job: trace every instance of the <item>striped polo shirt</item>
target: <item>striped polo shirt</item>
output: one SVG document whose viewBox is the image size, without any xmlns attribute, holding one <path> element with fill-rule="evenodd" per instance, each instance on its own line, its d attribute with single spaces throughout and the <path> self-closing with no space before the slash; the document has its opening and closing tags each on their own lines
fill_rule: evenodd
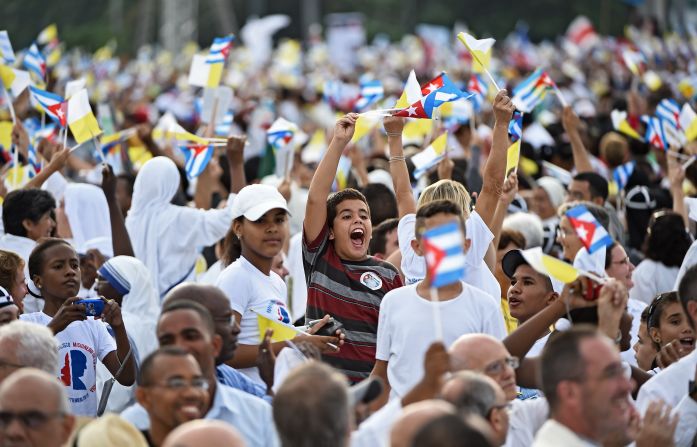
<svg viewBox="0 0 697 447">
<path fill-rule="evenodd" d="M 340 352 L 323 355 L 323 360 L 344 373 L 352 383 L 356 383 L 368 377 L 375 363 L 376 343 L 379 311 L 381 300 L 386 293 L 403 285 L 397 270 L 389 263 L 370 257 L 362 261 L 349 261 L 340 259 L 335 250 L 333 242 L 328 240 L 329 230 L 326 224 L 314 241 L 308 243 L 303 234 L 303 262 L 308 291 L 306 317 L 307 321 L 319 319 L 328 314 L 343 324 L 346 338 Z"/>
</svg>

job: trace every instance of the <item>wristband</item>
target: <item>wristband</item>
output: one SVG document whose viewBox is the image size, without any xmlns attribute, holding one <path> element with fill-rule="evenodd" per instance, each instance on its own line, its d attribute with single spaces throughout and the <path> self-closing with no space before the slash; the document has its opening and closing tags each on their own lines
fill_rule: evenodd
<svg viewBox="0 0 697 447">
<path fill-rule="evenodd" d="M 389 161 L 390 163 L 398 161 L 406 161 L 406 157 L 403 155 L 399 156 L 390 156 Z"/>
<path fill-rule="evenodd" d="M 402 132 L 386 132 L 386 135 L 389 137 L 400 137 L 402 136 Z"/>
</svg>

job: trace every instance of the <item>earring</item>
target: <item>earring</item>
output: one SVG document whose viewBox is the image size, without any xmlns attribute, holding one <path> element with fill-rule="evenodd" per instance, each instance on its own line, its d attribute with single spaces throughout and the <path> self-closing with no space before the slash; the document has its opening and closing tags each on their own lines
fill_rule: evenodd
<svg viewBox="0 0 697 447">
<path fill-rule="evenodd" d="M 236 236 L 238 239 L 241 239 L 241 234 L 237 233 Z"/>
</svg>

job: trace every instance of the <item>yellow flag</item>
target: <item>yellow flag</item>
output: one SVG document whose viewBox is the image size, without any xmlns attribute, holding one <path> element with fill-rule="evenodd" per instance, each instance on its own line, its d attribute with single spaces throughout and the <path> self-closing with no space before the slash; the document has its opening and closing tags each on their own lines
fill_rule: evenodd
<svg viewBox="0 0 697 447">
<path fill-rule="evenodd" d="M 527 175 L 533 176 L 539 174 L 539 166 L 535 161 L 523 156 L 524 157 L 520 157 L 520 163 L 519 163 L 521 171 Z"/>
<path fill-rule="evenodd" d="M 642 140 L 642 138 L 636 130 L 632 128 L 627 119 L 627 113 L 623 111 L 617 110 L 613 110 L 611 113 L 611 119 L 614 129 L 626 135 L 638 140 Z"/>
<path fill-rule="evenodd" d="M 403 91 L 399 99 L 395 105 L 395 108 L 404 108 L 408 107 L 421 99 L 421 89 L 415 74 L 415 70 L 411 70 Z"/>
<path fill-rule="evenodd" d="M 0 121 L 0 145 L 4 147 L 7 152 L 12 145 L 11 134 L 13 126 L 11 121 Z"/>
<path fill-rule="evenodd" d="M 273 331 L 272 342 L 279 342 L 293 339 L 300 331 L 291 325 L 275 320 L 268 318 L 260 313 L 257 313 L 257 317 L 259 336 L 260 343 L 263 342 L 264 336 L 267 329 L 272 329 Z"/>
<path fill-rule="evenodd" d="M 90 106 L 86 89 L 82 89 L 71 97 L 68 101 L 68 116 L 67 121 L 74 138 L 78 144 L 82 143 L 96 137 L 102 133 L 97 120 L 92 111 Z"/>
<path fill-rule="evenodd" d="M 356 122 L 354 134 L 351 141 L 354 144 L 365 136 L 378 124 L 380 120 L 380 116 L 375 114 L 368 114 L 366 115 L 360 115 Z"/>
<path fill-rule="evenodd" d="M 544 274 L 564 283 L 570 283 L 578 278 L 579 272 L 571 265 L 558 259 L 543 253 L 541 247 L 537 247 L 525 250 L 522 250 L 521 253 L 530 266 L 540 273 Z"/>
<path fill-rule="evenodd" d="M 513 170 L 517 171 L 520 155 L 521 139 L 519 139 L 509 147 L 507 151 L 507 159 L 506 168 L 505 172 L 507 177 L 509 173 Z"/>
<path fill-rule="evenodd" d="M 475 73 L 484 73 L 489 67 L 491 60 L 491 54 L 492 48 L 496 40 L 492 38 L 482 39 L 475 39 L 472 35 L 462 32 L 457 35 L 458 38 L 471 53 L 473 60 L 473 64 L 472 68 Z"/>
<path fill-rule="evenodd" d="M 45 44 L 57 38 L 57 28 L 56 24 L 50 24 L 45 28 L 41 31 L 36 40 L 40 44 Z"/>
</svg>

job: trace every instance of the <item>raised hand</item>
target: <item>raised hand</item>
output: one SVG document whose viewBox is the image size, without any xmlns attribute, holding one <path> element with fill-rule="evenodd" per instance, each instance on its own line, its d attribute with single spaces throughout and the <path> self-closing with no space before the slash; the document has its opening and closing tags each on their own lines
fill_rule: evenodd
<svg viewBox="0 0 697 447">
<path fill-rule="evenodd" d="M 405 123 L 405 118 L 392 116 L 384 118 L 383 122 L 383 126 L 388 136 L 394 136 L 398 134 L 401 135 L 403 131 Z"/>
<path fill-rule="evenodd" d="M 337 121 L 335 125 L 334 134 L 333 139 L 336 141 L 345 145 L 351 140 L 355 131 L 355 125 L 358 118 L 358 113 L 349 113 L 344 116 Z"/>
<path fill-rule="evenodd" d="M 497 94 L 494 100 L 493 108 L 496 124 L 509 126 L 508 124 L 512 117 L 513 112 L 515 108 L 510 97 L 508 95 L 506 90 L 502 88 Z"/>
</svg>

